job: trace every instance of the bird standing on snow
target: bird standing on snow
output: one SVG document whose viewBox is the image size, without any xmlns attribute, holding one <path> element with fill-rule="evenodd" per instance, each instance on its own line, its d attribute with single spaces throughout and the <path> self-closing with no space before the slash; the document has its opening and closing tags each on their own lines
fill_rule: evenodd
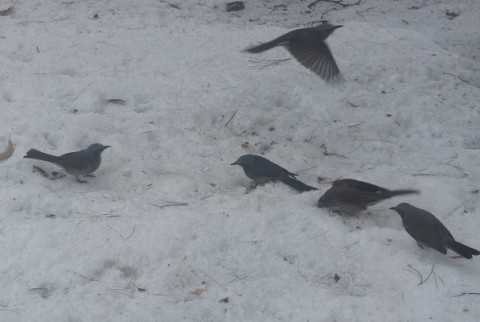
<svg viewBox="0 0 480 322">
<path fill-rule="evenodd" d="M 318 208 L 327 208 L 335 212 L 344 213 L 352 215 L 355 215 L 367 209 L 367 207 L 389 198 L 400 195 L 419 193 L 419 191 L 410 189 L 406 190 L 389 190 L 369 183 L 351 179 L 341 179 L 333 182 L 331 188 L 322 195 L 318 201 Z"/>
<path fill-rule="evenodd" d="M 295 178 L 298 175 L 292 173 L 278 165 L 261 156 L 248 154 L 242 156 L 230 165 L 238 165 L 242 167 L 246 176 L 254 180 L 256 184 L 263 184 L 272 181 L 276 181 L 278 180 L 301 192 L 314 190 L 318 190 L 318 189 L 307 185 Z"/>
<path fill-rule="evenodd" d="M 342 27 L 342 25 L 332 25 L 323 20 L 322 24 L 315 27 L 304 28 L 291 31 L 271 41 L 252 47 L 245 49 L 250 53 L 259 53 L 270 49 L 276 46 L 284 46 L 294 57 L 298 62 L 318 75 L 323 79 L 328 82 L 334 83 L 343 81 L 340 71 L 329 48 L 324 40 L 336 29 Z"/>
<path fill-rule="evenodd" d="M 107 146 L 97 143 L 91 145 L 86 149 L 75 152 L 67 153 L 60 156 L 56 156 L 45 153 L 35 149 L 30 149 L 24 157 L 25 158 L 35 159 L 50 162 L 56 164 L 65 169 L 66 172 L 75 176 L 76 180 L 83 183 L 88 182 L 77 177 L 80 175 L 89 176 L 94 176 L 92 173 L 97 170 L 101 163 L 101 153 L 110 146 Z"/>
<path fill-rule="evenodd" d="M 448 230 L 434 215 L 429 212 L 406 203 L 401 203 L 395 207 L 389 208 L 396 211 L 401 217 L 406 231 L 416 240 L 418 245 L 423 248 L 423 245 L 434 249 L 444 254 L 447 254 L 447 248 L 457 253 L 461 256 L 468 259 L 472 258 L 472 255 L 479 255 L 480 251 L 467 246 L 456 241 L 452 235 Z"/>
</svg>

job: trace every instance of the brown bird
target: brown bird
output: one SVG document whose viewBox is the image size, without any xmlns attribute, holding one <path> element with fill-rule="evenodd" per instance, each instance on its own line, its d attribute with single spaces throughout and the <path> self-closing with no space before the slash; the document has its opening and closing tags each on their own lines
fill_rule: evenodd
<svg viewBox="0 0 480 322">
<path fill-rule="evenodd" d="M 322 195 L 318 201 L 318 207 L 330 209 L 334 212 L 356 215 L 368 207 L 386 199 L 399 195 L 420 193 L 418 192 L 420 191 L 411 189 L 401 190 L 390 190 L 365 182 L 352 179 L 341 179 L 333 182 L 331 188 Z"/>
</svg>

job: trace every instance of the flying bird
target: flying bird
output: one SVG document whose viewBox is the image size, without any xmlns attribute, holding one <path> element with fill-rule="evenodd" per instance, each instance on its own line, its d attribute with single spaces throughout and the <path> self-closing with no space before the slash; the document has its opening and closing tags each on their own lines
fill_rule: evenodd
<svg viewBox="0 0 480 322">
<path fill-rule="evenodd" d="M 318 75 L 324 80 L 330 83 L 339 83 L 343 82 L 343 77 L 328 46 L 325 42 L 326 38 L 336 29 L 342 27 L 342 25 L 334 25 L 330 24 L 326 21 L 322 21 L 320 25 L 313 27 L 298 29 L 289 32 L 268 42 L 245 49 L 247 52 L 256 54 L 273 48 L 277 46 L 284 46 L 298 62 Z"/>
</svg>

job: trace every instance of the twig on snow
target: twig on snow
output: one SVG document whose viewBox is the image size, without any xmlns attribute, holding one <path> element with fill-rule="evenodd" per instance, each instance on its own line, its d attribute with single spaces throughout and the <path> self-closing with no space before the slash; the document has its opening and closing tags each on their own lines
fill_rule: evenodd
<svg viewBox="0 0 480 322">
<path fill-rule="evenodd" d="M 224 288 L 224 286 L 219 283 L 216 279 L 211 276 L 207 274 L 205 274 L 203 275 L 213 280 L 220 288 Z"/>
<path fill-rule="evenodd" d="M 424 283 L 427 282 L 431 275 L 432 275 L 435 264 L 433 264 L 431 270 L 429 274 L 425 280 Z"/>
<path fill-rule="evenodd" d="M 231 284 L 229 283 L 235 283 L 244 279 L 248 277 L 248 275 L 240 275 L 242 276 L 238 276 L 233 279 L 227 283 Z"/>
<path fill-rule="evenodd" d="M 349 4 L 348 3 L 344 3 L 340 0 L 315 0 L 315 1 L 311 3 L 307 6 L 310 10 L 320 2 L 326 2 L 340 5 L 345 8 L 346 7 L 355 6 L 360 4 L 362 0 L 358 0 L 357 2 Z"/>
<path fill-rule="evenodd" d="M 132 231 L 125 239 L 125 241 L 132 237 L 135 231 L 136 227 L 135 224 Z"/>
<path fill-rule="evenodd" d="M 224 125 L 225 128 L 231 121 L 232 121 L 236 114 L 238 110 L 235 110 L 231 117 L 229 119 Z"/>
<path fill-rule="evenodd" d="M 447 72 L 443 72 L 443 74 L 449 75 L 457 78 L 463 82 L 464 82 L 469 85 L 471 84 L 466 80 L 457 75 L 452 74 Z"/>
<path fill-rule="evenodd" d="M 480 295 L 480 292 L 464 292 L 460 294 L 455 296 L 456 297 L 460 297 L 466 295 Z"/>
<path fill-rule="evenodd" d="M 98 279 L 93 279 L 85 276 L 79 273 L 69 270 L 66 270 L 69 272 L 79 276 L 87 280 L 94 282 L 98 282 Z"/>
<path fill-rule="evenodd" d="M 424 280 L 422 274 L 410 264 L 406 266 L 409 268 L 404 270 L 417 274 L 420 279 L 419 285 L 418 283 L 417 286 L 419 286 L 426 283 L 433 274 L 435 280 L 435 284 L 438 290 L 438 287 L 437 278 L 441 281 L 444 286 L 444 283 L 440 276 L 434 271 L 435 264 L 433 264 L 430 272 L 426 278 Z"/>
<path fill-rule="evenodd" d="M 142 288 L 138 287 L 135 283 L 135 278 L 137 270 L 136 268 L 128 284 L 123 288 L 112 289 L 112 291 L 120 294 L 125 295 L 133 299 L 133 295 L 135 291 L 135 289 L 141 290 L 145 290 Z M 121 291 L 129 291 L 128 293 Z"/>
<path fill-rule="evenodd" d="M 173 8 L 177 9 L 181 9 L 180 6 L 179 6 L 175 4 L 170 3 L 164 0 L 160 0 L 161 3 L 164 3 L 168 5 Z"/>
<path fill-rule="evenodd" d="M 94 81 L 93 81 L 89 84 L 79 92 L 79 93 L 73 100 L 73 102 L 75 102 L 83 92 L 87 89 L 92 85 L 93 85 Z"/>
<path fill-rule="evenodd" d="M 416 273 L 416 274 L 420 279 L 420 283 L 416 285 L 418 286 L 422 284 L 423 284 L 423 278 L 420 272 L 416 269 L 410 264 L 406 266 L 409 268 L 407 269 L 403 269 L 405 270 L 412 273 Z"/>
<path fill-rule="evenodd" d="M 343 249 L 347 249 L 347 250 L 351 248 L 356 245 L 359 241 L 357 241 L 353 243 L 343 247 Z"/>
<path fill-rule="evenodd" d="M 71 18 L 69 15 L 68 17 L 67 17 L 56 19 L 49 21 L 42 21 L 34 20 L 18 22 L 17 24 L 21 25 L 25 25 L 31 23 L 50 23 L 62 21 Z"/>
<path fill-rule="evenodd" d="M 249 61 L 254 64 L 255 64 L 257 68 L 261 69 L 265 69 L 266 68 L 274 65 L 278 65 L 287 61 L 291 59 L 292 58 L 280 59 L 270 60 L 254 58 L 251 58 Z"/>
<path fill-rule="evenodd" d="M 188 206 L 188 203 L 184 202 L 180 202 L 166 201 L 166 203 L 162 205 L 152 204 L 154 203 L 147 203 L 150 205 L 160 208 L 164 208 L 174 206 Z"/>
</svg>

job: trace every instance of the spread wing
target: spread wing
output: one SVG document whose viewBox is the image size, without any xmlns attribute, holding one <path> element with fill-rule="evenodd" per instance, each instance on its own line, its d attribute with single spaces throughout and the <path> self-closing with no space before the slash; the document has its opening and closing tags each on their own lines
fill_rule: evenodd
<svg viewBox="0 0 480 322">
<path fill-rule="evenodd" d="M 322 41 L 313 42 L 311 41 L 307 41 L 303 38 L 296 38 L 290 40 L 286 46 L 289 51 L 295 58 L 299 62 L 305 67 L 309 69 L 318 75 L 327 82 L 338 83 L 343 82 L 343 78 L 331 52 L 328 46 Z"/>
</svg>

